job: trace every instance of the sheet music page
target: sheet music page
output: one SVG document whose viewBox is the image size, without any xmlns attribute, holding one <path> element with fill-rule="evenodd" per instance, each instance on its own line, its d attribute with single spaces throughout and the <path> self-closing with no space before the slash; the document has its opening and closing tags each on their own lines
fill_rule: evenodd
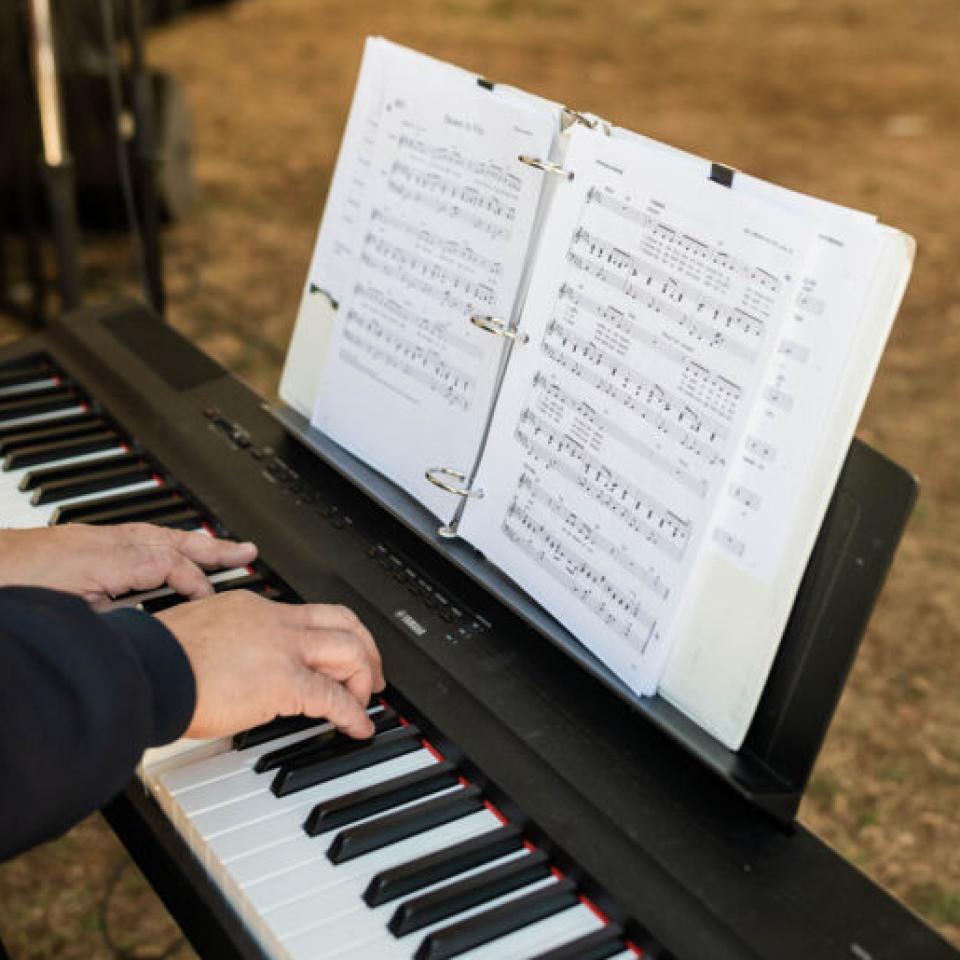
<svg viewBox="0 0 960 960">
<path fill-rule="evenodd" d="M 632 145 L 578 129 L 571 132 L 566 164 L 575 178 L 557 187 L 520 325 L 531 341 L 513 351 L 476 482 L 483 496 L 470 501 L 460 524 L 460 533 L 513 578 L 638 693 L 654 693 L 684 587 L 724 486 L 782 325 L 797 294 L 800 272 L 814 235 L 807 222 L 727 190 Z"/>
<path fill-rule="evenodd" d="M 371 149 L 347 278 L 313 410 L 312 424 L 393 480 L 438 516 L 449 520 L 460 501 L 424 479 L 425 469 L 442 465 L 468 474 L 474 464 L 488 414 L 504 341 L 471 325 L 471 314 L 512 318 L 542 183 L 541 174 L 517 160 L 519 153 L 548 154 L 557 126 L 555 111 L 502 102 L 464 72 L 394 47 L 382 79 L 386 96 Z"/>
<path fill-rule="evenodd" d="M 661 681 L 661 693 L 733 750 L 739 747 L 750 725 L 891 326 L 909 274 L 912 246 L 908 238 L 845 211 L 821 209 L 815 212 L 825 220 L 804 270 L 802 285 L 771 365 L 763 396 L 752 417 L 718 510 L 709 545 L 691 578 L 691 602 L 676 622 L 676 640 Z"/>
</svg>

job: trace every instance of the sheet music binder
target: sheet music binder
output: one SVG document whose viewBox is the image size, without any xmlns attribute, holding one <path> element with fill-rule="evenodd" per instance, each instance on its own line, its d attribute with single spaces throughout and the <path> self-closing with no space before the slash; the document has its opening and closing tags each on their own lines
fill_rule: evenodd
<svg viewBox="0 0 960 960">
<path fill-rule="evenodd" d="M 288 432 L 404 524 L 454 566 L 634 708 L 750 802 L 785 825 L 793 820 L 866 626 L 914 504 L 919 485 L 909 472 L 857 438 L 853 441 L 809 561 L 758 708 L 740 751 L 731 751 L 660 696 L 638 697 L 572 635 L 465 541 L 447 538 L 437 529 L 436 518 L 409 495 L 319 431 L 291 407 L 281 404 L 268 410 Z"/>
<path fill-rule="evenodd" d="M 886 512 L 886 517 L 899 517 L 899 524 L 876 538 L 876 543 L 889 543 L 886 560 L 876 567 L 876 590 L 859 598 L 861 616 L 840 615 L 844 593 L 836 594 L 836 579 L 817 581 L 817 595 L 811 600 L 803 588 L 795 596 L 794 589 L 802 569 L 803 557 L 808 555 L 815 528 L 813 519 L 804 533 L 806 543 L 796 551 L 797 562 L 791 571 L 789 589 L 782 590 L 777 600 L 776 626 L 772 629 L 778 633 L 794 600 L 793 613 L 782 642 L 795 652 L 792 662 L 781 649 L 775 662 L 791 664 L 789 668 L 776 666 L 764 683 L 762 675 L 756 670 L 751 687 L 752 705 L 736 722 L 739 724 L 736 737 L 723 730 L 714 737 L 690 717 L 697 717 L 698 704 L 714 702 L 704 699 L 677 698 L 675 687 L 666 694 L 644 699 L 633 692 L 580 643 L 560 623 L 542 609 L 519 587 L 467 542 L 454 542 L 462 525 L 467 537 L 483 544 L 478 528 L 469 533 L 471 515 L 475 519 L 483 515 L 466 506 L 471 499 L 482 499 L 483 491 L 474 488 L 475 478 L 488 487 L 488 504 L 496 504 L 499 491 L 494 466 L 485 471 L 493 457 L 484 460 L 508 361 L 514 347 L 523 349 L 531 334 L 521 328 L 522 305 L 529 291 L 530 269 L 525 266 L 520 291 L 510 312 L 496 316 L 477 312 L 462 320 L 504 341 L 492 394 L 493 400 L 484 427 L 478 434 L 479 446 L 472 454 L 454 454 L 453 443 L 433 447 L 425 458 L 433 462 L 411 463 L 401 488 L 383 474 L 391 474 L 390 464 L 378 463 L 381 474 L 313 426 L 305 416 L 312 408 L 317 423 L 326 425 L 317 410 L 316 380 L 307 397 L 299 386 L 308 379 L 302 370 L 303 363 L 288 377 L 289 365 L 280 390 L 284 403 L 274 415 L 291 432 L 396 516 L 435 549 L 757 804 L 784 821 L 791 819 L 832 713 L 849 663 L 915 494 L 911 481 L 891 493 L 893 506 Z M 514 151 L 512 159 L 542 172 L 548 184 L 535 223 L 556 194 L 577 178 L 576 157 L 590 156 L 553 146 L 547 154 L 538 147 L 528 153 Z M 828 529 L 851 529 L 849 539 L 829 539 L 827 566 L 836 571 L 849 550 L 869 551 L 869 537 L 861 547 L 857 536 L 873 522 L 855 511 L 855 518 L 846 517 L 837 494 L 822 527 L 818 544 L 823 543 Z M 687 170 L 695 163 L 701 182 L 710 181 L 703 200 L 713 200 L 712 184 L 725 189 L 722 192 L 741 187 L 749 193 L 757 190 L 757 181 L 744 175 L 742 181 L 735 169 L 717 162 L 710 163 L 663 145 L 656 145 Z M 719 631 L 712 646 L 714 659 L 725 657 L 732 640 L 739 644 L 744 637 L 747 645 L 758 639 L 771 641 L 762 659 L 765 666 L 774 655 L 773 631 L 764 629 L 765 620 L 754 618 L 752 625 L 744 622 L 738 636 L 734 617 L 727 615 L 723 622 L 733 629 Z M 571 131 L 572 143 L 589 134 L 573 130 L 578 124 L 598 132 L 603 142 L 640 136 L 620 129 L 601 118 L 553 104 L 559 110 L 560 133 Z M 844 622 L 843 635 L 837 643 L 839 649 L 848 651 L 843 664 L 832 662 L 825 675 L 835 679 L 818 679 L 810 664 L 819 662 L 816 637 L 832 623 Z M 843 437 L 837 437 L 830 455 L 833 457 L 829 476 L 817 488 L 817 508 L 809 512 L 820 517 L 856 419 L 849 420 Z M 871 462 L 870 472 L 888 476 L 886 482 L 892 491 L 895 486 L 890 470 L 877 465 L 885 461 L 854 441 L 843 476 L 860 476 L 856 464 Z M 433 513 L 415 495 L 412 471 L 459 505 L 444 510 L 435 505 L 440 501 L 433 490 Z M 326 310 L 309 295 L 303 303 L 312 302 L 310 317 L 316 317 L 318 329 L 329 328 L 339 306 L 328 292 L 331 310 Z M 299 356 L 322 356 L 327 341 L 310 339 L 312 334 L 304 333 L 299 341 Z M 898 302 L 904 289 L 869 289 L 876 301 L 886 296 L 891 303 Z M 807 689 L 807 681 L 813 678 L 830 691 L 824 701 Z M 510 90 L 475 76 L 468 78 L 486 91 Z M 815 618 L 801 621 L 801 628 L 793 625 L 799 609 L 820 611 Z M 592 196 L 596 193 L 594 182 L 589 178 L 571 188 Z M 819 545 L 807 563 L 807 581 L 821 550 Z M 762 686 L 765 711 L 752 712 Z M 705 636 L 701 627 L 689 633 L 700 645 L 699 650 L 708 645 L 697 638 Z M 345 430 L 330 432 L 354 448 Z M 853 503 L 867 500 L 865 490 L 857 488 Z M 316 292 L 326 293 L 321 273 L 315 276 L 321 286 Z M 296 355 L 297 331 L 288 356 Z M 723 593 L 724 598 L 743 597 L 735 591 Z M 496 556 L 496 549 L 486 542 L 484 549 Z M 807 725 L 818 731 L 812 737 L 805 730 Z M 284 391 L 284 384 L 289 380 L 297 384 Z M 900 256 L 909 254 L 910 238 Z M 799 630 L 800 640 L 786 640 Z M 487 504 L 476 504 L 476 511 L 483 511 Z M 880 304 L 885 312 L 890 306 L 885 300 Z M 731 599 L 728 611 L 737 609 Z M 721 744 L 721 738 L 738 750 Z M 790 742 L 790 750 L 784 750 L 783 743 Z M 740 663 L 735 657 L 725 663 Z M 871 356 L 870 347 L 862 355 Z M 863 556 L 857 563 L 867 564 Z"/>
</svg>

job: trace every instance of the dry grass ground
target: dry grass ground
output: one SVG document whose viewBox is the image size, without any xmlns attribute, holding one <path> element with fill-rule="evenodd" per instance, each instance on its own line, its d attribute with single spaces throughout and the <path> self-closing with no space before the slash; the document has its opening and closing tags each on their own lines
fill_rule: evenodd
<svg viewBox="0 0 960 960">
<path fill-rule="evenodd" d="M 960 618 L 960 398 L 956 372 L 960 365 L 960 90 L 960 7 L 955 0 L 628 0 L 415 0 L 394 4 L 357 0 L 246 0 L 225 9 L 183 19 L 151 37 L 152 61 L 174 71 L 185 84 L 195 117 L 196 165 L 203 196 L 193 214 L 165 236 L 172 322 L 264 393 L 274 390 L 366 34 L 378 33 L 478 71 L 608 117 L 623 125 L 797 189 L 868 210 L 917 236 L 921 256 L 860 428 L 860 435 L 921 475 L 923 494 L 838 712 L 801 813 L 804 822 L 960 945 L 960 709 L 957 646 Z M 90 820 L 62 840 L 0 869 L 0 925 L 17 957 L 107 957 L 95 911 L 120 848 L 98 821 Z M 125 877 L 113 902 L 117 924 L 145 956 L 156 956 L 174 934 L 133 877 Z M 113 275 L 100 256 L 95 279 L 104 285 Z"/>
</svg>

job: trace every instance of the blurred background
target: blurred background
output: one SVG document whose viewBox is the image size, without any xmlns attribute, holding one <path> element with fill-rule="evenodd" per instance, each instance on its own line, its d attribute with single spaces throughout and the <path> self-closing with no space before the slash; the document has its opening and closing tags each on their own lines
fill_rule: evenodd
<svg viewBox="0 0 960 960">
<path fill-rule="evenodd" d="M 800 813 L 804 823 L 960 946 L 960 486 L 960 269 L 960 4 L 952 0 L 618 0 L 404 0 L 245 0 L 207 4 L 160 0 L 142 3 L 161 164 L 158 190 L 166 224 L 161 235 L 168 320 L 266 397 L 274 394 L 367 34 L 378 34 L 789 187 L 871 212 L 917 237 L 919 261 L 859 429 L 860 436 L 920 475 L 922 495 L 858 659 Z M 0 929 L 14 957 L 188 957 L 193 955 L 100 819 L 94 816 L 57 842 L 0 867 Z M 138 292 L 139 266 L 117 180 L 98 0 L 63 0 L 52 7 L 61 17 L 65 104 L 81 190 L 82 278 L 87 303 Z M 42 204 L 25 203 L 22 183 L 38 152 L 10 98 L 26 64 L 11 19 L 16 2 L 4 0 L 0 34 L 0 343 L 26 335 L 37 316 L 59 309 Z"/>
</svg>

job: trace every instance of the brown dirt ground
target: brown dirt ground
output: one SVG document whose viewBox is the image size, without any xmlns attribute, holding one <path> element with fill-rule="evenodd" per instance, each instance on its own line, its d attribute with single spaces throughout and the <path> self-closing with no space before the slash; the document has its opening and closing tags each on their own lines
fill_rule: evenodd
<svg viewBox="0 0 960 960">
<path fill-rule="evenodd" d="M 177 21 L 151 37 L 151 61 L 175 72 L 185 84 L 195 120 L 196 170 L 203 194 L 192 214 L 165 235 L 171 321 L 265 394 L 275 388 L 366 34 L 376 33 L 614 120 L 620 124 L 791 187 L 867 210 L 916 236 L 921 255 L 860 427 L 860 435 L 921 475 L 923 493 L 835 720 L 800 815 L 803 822 L 960 945 L 960 712 L 958 667 L 960 540 L 960 401 L 955 372 L 960 364 L 960 70 L 960 6 L 953 0 L 612 0 L 410 0 L 395 5 L 363 0 L 248 0 Z M 49 846 L 0 868 L 0 925 L 16 957 L 107 957 L 96 914 L 111 870 L 124 854 L 95 817 Z M 131 869 L 110 901 L 114 929 L 143 956 L 156 956 L 177 933 Z M 127 256 L 123 244 L 110 240 L 89 257 L 89 278 L 103 289 L 117 289 L 116 262 Z"/>
</svg>

